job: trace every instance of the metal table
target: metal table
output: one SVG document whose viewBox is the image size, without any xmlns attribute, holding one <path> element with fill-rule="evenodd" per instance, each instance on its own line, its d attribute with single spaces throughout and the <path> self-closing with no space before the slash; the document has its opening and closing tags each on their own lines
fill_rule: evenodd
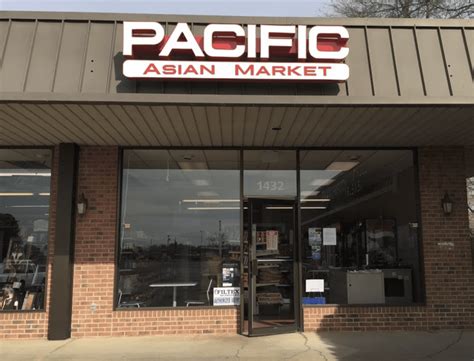
<svg viewBox="0 0 474 361">
<path fill-rule="evenodd" d="M 149 287 L 155 288 L 159 288 L 164 287 L 162 288 L 169 287 L 173 287 L 173 307 L 177 307 L 176 297 L 177 291 L 177 287 L 193 287 L 197 285 L 197 282 L 177 282 L 173 283 L 162 283 L 150 284 Z"/>
</svg>

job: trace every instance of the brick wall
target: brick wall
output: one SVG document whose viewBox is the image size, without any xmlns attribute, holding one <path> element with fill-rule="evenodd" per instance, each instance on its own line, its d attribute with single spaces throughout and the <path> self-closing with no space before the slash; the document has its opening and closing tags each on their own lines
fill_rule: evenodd
<svg viewBox="0 0 474 361">
<path fill-rule="evenodd" d="M 58 146 L 53 151 L 53 156 L 51 180 L 50 205 L 49 214 L 49 233 L 48 254 L 47 277 L 47 287 L 45 303 L 43 311 L 13 312 L 0 312 L 0 339 L 47 338 L 48 320 L 49 296 L 51 289 L 50 275 L 52 268 L 52 257 L 54 249 L 54 244 L 56 205 L 56 190 L 57 178 L 58 156 Z"/>
<path fill-rule="evenodd" d="M 388 330 L 451 329 L 474 328 L 474 277 L 468 224 L 464 154 L 463 148 L 441 148 L 423 148 L 419 150 L 420 194 L 421 207 L 422 243 L 424 258 L 426 293 L 426 306 L 390 307 L 350 307 L 346 306 L 330 307 L 304 307 L 305 330 Z M 448 218 L 444 215 L 441 206 L 441 199 L 447 190 L 455 203 L 453 212 Z"/>
<path fill-rule="evenodd" d="M 208 308 L 144 310 L 123 310 L 113 311 L 116 233 L 118 168 L 118 149 L 114 147 L 81 147 L 79 165 L 78 193 L 83 192 L 88 200 L 89 208 L 86 215 L 77 217 L 76 230 L 72 330 L 72 337 L 123 335 L 147 335 L 185 333 L 237 333 L 237 312 L 235 308 L 228 309 Z"/>
</svg>

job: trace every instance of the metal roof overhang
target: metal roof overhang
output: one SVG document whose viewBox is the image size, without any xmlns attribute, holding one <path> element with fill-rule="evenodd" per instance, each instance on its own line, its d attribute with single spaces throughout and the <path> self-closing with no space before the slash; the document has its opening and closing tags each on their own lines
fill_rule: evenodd
<svg viewBox="0 0 474 361">
<path fill-rule="evenodd" d="M 24 13 L 2 12 L 0 18 L 0 49 L 2 67 L 0 71 L 0 145 L 51 145 L 63 142 L 99 145 L 199 147 L 369 147 L 474 146 L 474 95 L 472 62 L 474 58 L 474 22 L 470 20 L 352 19 L 204 17 L 120 14 Z M 351 40 L 351 52 L 347 60 L 351 68 L 351 76 L 346 83 L 315 85 L 277 84 L 195 83 L 131 81 L 121 74 L 121 28 L 123 20 L 145 20 L 164 21 L 170 24 L 180 21 L 191 22 L 198 33 L 207 22 L 346 25 L 349 29 Z"/>
</svg>

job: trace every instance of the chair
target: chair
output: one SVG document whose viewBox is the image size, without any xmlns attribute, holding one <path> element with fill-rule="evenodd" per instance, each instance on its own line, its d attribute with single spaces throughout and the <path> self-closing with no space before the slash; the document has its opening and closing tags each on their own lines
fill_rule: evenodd
<svg viewBox="0 0 474 361">
<path fill-rule="evenodd" d="M 186 305 L 186 307 L 193 306 L 205 305 L 206 303 L 206 302 L 202 301 L 198 301 L 188 300 L 189 301 L 185 301 Z M 210 280 L 207 290 L 206 295 L 207 293 L 207 303 L 209 306 L 211 303 L 210 296 L 210 292 L 212 288 L 213 279 L 211 277 Z"/>
<path fill-rule="evenodd" d="M 119 289 L 118 292 L 119 296 L 118 299 L 118 303 L 117 307 L 120 308 L 140 308 L 145 306 L 145 303 L 143 302 L 137 301 L 133 301 L 125 302 L 127 301 L 122 301 L 123 294 L 122 290 Z"/>
</svg>

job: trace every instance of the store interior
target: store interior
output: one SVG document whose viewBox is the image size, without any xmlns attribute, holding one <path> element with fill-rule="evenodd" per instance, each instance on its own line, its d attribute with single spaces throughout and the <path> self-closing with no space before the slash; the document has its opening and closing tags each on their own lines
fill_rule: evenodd
<svg viewBox="0 0 474 361">
<path fill-rule="evenodd" d="M 48 242 L 49 207 L 51 170 L 51 149 L 0 149 L 0 310 L 22 310 L 26 311 L 43 309 L 44 304 Z"/>
</svg>

